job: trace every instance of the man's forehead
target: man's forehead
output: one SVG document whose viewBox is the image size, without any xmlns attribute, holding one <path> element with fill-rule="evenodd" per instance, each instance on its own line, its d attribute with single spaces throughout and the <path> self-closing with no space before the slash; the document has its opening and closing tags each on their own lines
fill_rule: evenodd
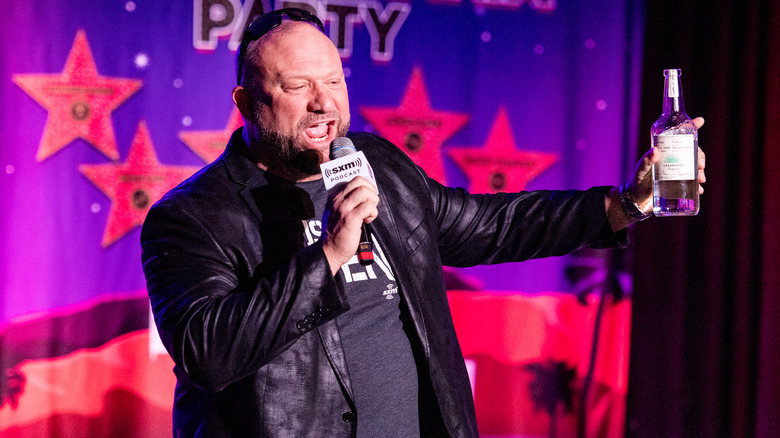
<svg viewBox="0 0 780 438">
<path fill-rule="evenodd" d="M 282 44 L 286 42 L 293 41 L 297 44 L 310 44 L 316 42 L 322 42 L 324 38 L 330 41 L 313 23 L 288 20 L 283 20 L 281 24 L 270 31 L 254 42 L 259 50 L 266 46 Z"/>
<path fill-rule="evenodd" d="M 260 67 L 275 70 L 295 71 L 295 64 L 303 65 L 311 63 L 307 68 L 316 67 L 329 70 L 341 70 L 341 60 L 335 47 L 328 37 L 310 24 L 301 22 L 287 21 L 253 43 L 258 45 L 252 48 L 256 53 L 256 58 Z"/>
</svg>

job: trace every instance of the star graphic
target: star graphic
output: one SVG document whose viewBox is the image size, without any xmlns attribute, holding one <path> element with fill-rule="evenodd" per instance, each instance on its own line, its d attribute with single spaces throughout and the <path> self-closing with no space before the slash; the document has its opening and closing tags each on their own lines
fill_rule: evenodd
<svg viewBox="0 0 780 438">
<path fill-rule="evenodd" d="M 179 137 L 185 144 L 207 163 L 214 161 L 225 149 L 226 145 L 234 131 L 243 125 L 243 120 L 239 110 L 234 107 L 225 130 L 179 132 Z"/>
<path fill-rule="evenodd" d="M 110 198 L 112 203 L 102 241 L 102 246 L 107 247 L 123 236 L 133 228 L 142 224 L 152 204 L 158 200 L 168 191 L 199 169 L 189 166 L 169 166 L 159 164 L 145 122 L 141 121 L 134 137 L 127 160 L 122 164 L 81 165 L 78 170 Z"/>
<path fill-rule="evenodd" d="M 39 162 L 44 160 L 79 137 L 85 140 L 110 159 L 115 160 L 119 158 L 114 132 L 110 117 L 111 112 L 141 87 L 143 81 L 137 80 L 104 77 L 98 75 L 93 57 L 84 30 L 79 30 L 69 54 L 62 74 L 20 74 L 13 77 L 14 82 L 48 111 L 48 117 L 36 157 Z"/>
<path fill-rule="evenodd" d="M 475 193 L 515 192 L 524 190 L 528 182 L 536 177 L 557 161 L 557 154 L 517 150 L 512 134 L 506 109 L 501 107 L 487 140 L 483 148 L 459 147 L 452 147 L 448 149 L 449 155 L 468 176 L 470 181 L 469 190 Z"/>
<path fill-rule="evenodd" d="M 444 184 L 446 180 L 441 154 L 441 147 L 443 143 L 466 124 L 469 118 L 467 114 L 433 110 L 430 105 L 421 70 L 415 67 L 401 103 L 397 108 L 379 107 L 361 107 L 360 114 L 376 128 L 379 133 L 404 150 L 414 162 L 423 168 L 429 176 Z"/>
</svg>

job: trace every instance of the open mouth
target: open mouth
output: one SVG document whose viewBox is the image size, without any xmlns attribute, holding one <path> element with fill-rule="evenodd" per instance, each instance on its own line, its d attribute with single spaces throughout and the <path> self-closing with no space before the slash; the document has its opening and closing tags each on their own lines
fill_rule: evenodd
<svg viewBox="0 0 780 438">
<path fill-rule="evenodd" d="M 311 126 L 304 130 L 307 137 L 312 141 L 316 143 L 320 143 L 325 141 L 328 139 L 330 131 L 330 126 L 331 122 L 325 121 Z"/>
</svg>

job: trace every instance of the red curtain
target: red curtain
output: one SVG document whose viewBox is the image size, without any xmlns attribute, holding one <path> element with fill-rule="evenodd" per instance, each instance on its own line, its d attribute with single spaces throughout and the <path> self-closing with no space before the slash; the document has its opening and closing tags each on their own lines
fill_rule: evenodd
<svg viewBox="0 0 780 438">
<path fill-rule="evenodd" d="M 627 435 L 638 437 L 706 436 L 711 437 L 777 437 L 780 411 L 780 276 L 780 202 L 775 192 L 780 184 L 780 3 L 772 0 L 746 2 L 693 0 L 689 2 L 649 1 L 647 9 L 641 121 L 643 146 L 649 143 L 649 127 L 660 112 L 664 68 L 681 68 L 687 114 L 706 117 L 706 125 L 700 130 L 699 142 L 707 157 L 707 178 L 701 211 L 696 218 L 654 219 L 637 226 L 634 233 L 635 285 L 629 387 Z"/>
</svg>

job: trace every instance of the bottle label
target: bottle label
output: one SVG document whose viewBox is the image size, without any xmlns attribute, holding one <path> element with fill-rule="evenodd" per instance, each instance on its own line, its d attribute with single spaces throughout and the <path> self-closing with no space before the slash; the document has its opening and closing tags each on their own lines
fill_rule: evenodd
<svg viewBox="0 0 780 438">
<path fill-rule="evenodd" d="M 683 135 L 659 135 L 656 139 L 655 146 L 661 154 L 660 160 L 655 165 L 655 178 L 660 181 L 669 180 L 692 180 L 696 178 L 696 163 L 694 163 L 695 150 L 695 140 L 693 134 L 685 134 Z"/>
<path fill-rule="evenodd" d="M 670 70 L 668 76 L 668 97 L 673 98 L 679 98 L 679 93 L 678 76 L 676 70 Z"/>
</svg>

